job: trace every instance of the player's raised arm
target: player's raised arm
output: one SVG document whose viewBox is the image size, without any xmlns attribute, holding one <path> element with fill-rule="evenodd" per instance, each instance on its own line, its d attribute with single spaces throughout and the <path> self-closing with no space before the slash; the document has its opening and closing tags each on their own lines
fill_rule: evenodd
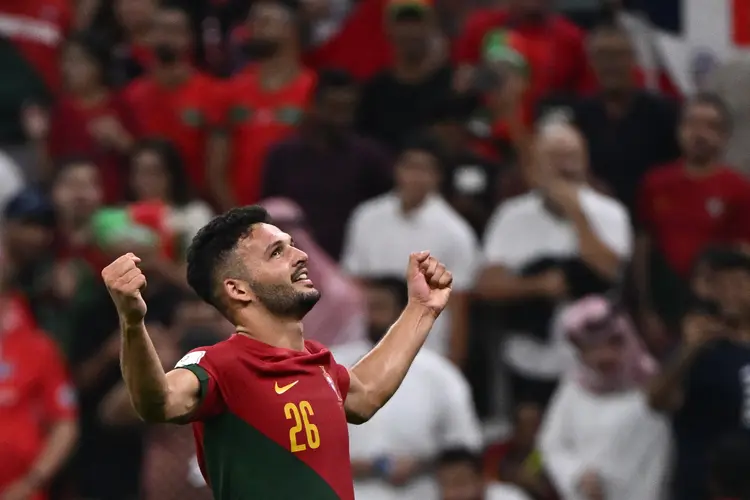
<svg viewBox="0 0 750 500">
<path fill-rule="evenodd" d="M 351 382 L 345 405 L 348 420 L 352 423 L 363 423 L 373 416 L 391 397 L 399 387 L 418 352 L 424 343 L 435 320 L 447 304 L 451 292 L 452 274 L 435 258 L 430 256 L 429 252 L 419 252 L 410 255 L 407 273 L 407 281 L 409 292 L 409 302 L 399 318 L 380 342 L 361 360 L 350 371 Z"/>
<path fill-rule="evenodd" d="M 196 376 L 186 370 L 176 370 L 166 374 L 145 327 L 144 321 L 147 308 L 140 291 L 146 287 L 146 279 L 137 265 L 141 260 L 133 254 L 129 253 L 120 257 L 102 271 L 102 276 L 118 312 L 122 337 L 121 362 L 121 371 L 133 405 L 140 417 L 147 421 L 156 422 L 180 421 L 193 413 L 199 405 L 200 383 Z"/>
</svg>

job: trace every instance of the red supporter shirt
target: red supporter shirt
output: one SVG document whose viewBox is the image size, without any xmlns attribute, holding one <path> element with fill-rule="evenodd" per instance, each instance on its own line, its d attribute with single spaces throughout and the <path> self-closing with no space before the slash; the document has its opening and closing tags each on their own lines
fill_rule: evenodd
<svg viewBox="0 0 750 500">
<path fill-rule="evenodd" d="M 684 277 L 688 275 L 695 257 L 709 244 L 747 242 L 750 237 L 750 182 L 740 174 L 728 167 L 720 167 L 713 172 L 702 176 L 689 174 L 681 163 L 659 168 L 648 173 L 643 179 L 637 202 L 638 219 L 674 270 Z"/>
<path fill-rule="evenodd" d="M 3 0 L 0 4 L 0 36 L 10 40 L 41 75 L 51 92 L 57 92 L 60 86 L 59 57 L 59 48 L 71 28 L 73 2 L 69 0 Z"/>
<path fill-rule="evenodd" d="M 126 89 L 124 96 L 134 115 L 136 126 L 142 137 L 161 137 L 172 141 L 180 153 L 186 168 L 186 172 L 193 188 L 199 193 L 207 194 L 206 171 L 206 146 L 211 129 L 217 121 L 217 97 L 219 90 L 219 84 L 215 79 L 195 71 L 187 81 L 176 87 L 164 87 L 149 75 L 133 81 Z"/>
<path fill-rule="evenodd" d="M 306 340 L 304 352 L 274 347 L 236 333 L 230 338 L 211 347 L 199 348 L 186 355 L 175 367 L 192 371 L 201 383 L 202 402 L 195 419 L 194 427 L 199 465 L 217 500 L 240 498 L 274 499 L 303 497 L 321 500 L 354 500 L 353 481 L 349 452 L 348 430 L 344 406 L 350 383 L 349 370 L 335 362 L 331 353 L 320 344 Z"/>
<path fill-rule="evenodd" d="M 77 415 L 75 395 L 61 356 L 52 340 L 29 324 L 24 313 L 11 303 L 11 309 L 5 312 L 5 329 L 0 335 L 0 441 L 2 448 L 0 455 L 0 491 L 28 473 L 44 447 L 49 425 L 58 421 L 75 419 Z M 41 500 L 43 495 L 32 496 L 31 500 Z"/>
<path fill-rule="evenodd" d="M 266 155 L 270 147 L 284 138 L 298 126 L 305 112 L 315 87 L 316 79 L 315 74 L 307 70 L 301 70 L 297 78 L 279 90 L 269 91 L 263 89 L 258 79 L 257 70 L 251 66 L 232 78 L 227 84 L 222 105 L 222 115 L 230 136 L 232 150 L 230 155 L 229 176 L 236 200 L 239 205 L 253 204 L 259 201 L 262 171 Z"/>
<path fill-rule="evenodd" d="M 549 92 L 556 91 L 578 92 L 590 85 L 589 80 L 588 61 L 585 49 L 583 32 L 575 25 L 560 15 L 552 15 L 544 22 L 537 24 L 522 24 L 512 25 L 506 9 L 479 9 L 470 16 L 465 25 L 463 34 L 456 43 L 455 58 L 458 63 L 475 65 L 480 62 L 486 36 L 496 29 L 509 29 L 523 41 L 518 48 L 525 57 L 530 67 L 531 85 L 529 95 L 534 101 Z"/>
<path fill-rule="evenodd" d="M 125 103 L 118 97 L 113 95 L 94 106 L 86 106 L 70 97 L 62 97 L 53 109 L 51 115 L 48 143 L 48 153 L 53 160 L 62 160 L 72 157 L 84 157 L 92 159 L 99 167 L 106 203 L 116 203 L 123 199 L 127 177 L 127 164 L 128 158 L 111 149 L 100 144 L 89 131 L 95 120 L 110 116 L 117 120 L 125 130 L 134 137 L 139 136 L 133 116 Z"/>
</svg>

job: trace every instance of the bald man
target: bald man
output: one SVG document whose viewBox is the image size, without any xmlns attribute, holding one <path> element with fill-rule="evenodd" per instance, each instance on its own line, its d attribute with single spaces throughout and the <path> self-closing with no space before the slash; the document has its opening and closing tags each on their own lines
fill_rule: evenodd
<svg viewBox="0 0 750 500">
<path fill-rule="evenodd" d="M 617 283 L 624 263 L 631 257 L 632 235 L 627 211 L 619 202 L 590 188 L 587 183 L 587 154 L 584 140 L 575 128 L 557 118 L 550 118 L 538 131 L 533 150 L 533 177 L 534 191 L 507 201 L 499 206 L 489 222 L 485 236 L 485 261 L 488 265 L 479 275 L 476 291 L 482 298 L 507 306 L 511 317 L 516 308 L 528 308 L 517 314 L 518 324 L 510 326 L 501 350 L 503 359 L 511 371 L 511 384 L 516 402 L 546 403 L 568 361 L 555 332 L 556 314 L 568 301 L 589 293 L 600 293 Z"/>
</svg>

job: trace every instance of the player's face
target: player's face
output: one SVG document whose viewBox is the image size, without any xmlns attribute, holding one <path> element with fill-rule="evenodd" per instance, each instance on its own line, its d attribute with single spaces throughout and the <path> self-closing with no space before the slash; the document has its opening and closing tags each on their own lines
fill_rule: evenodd
<svg viewBox="0 0 750 500">
<path fill-rule="evenodd" d="M 307 265 L 308 258 L 307 254 L 295 246 L 289 235 L 281 231 L 278 227 L 268 224 L 258 224 L 253 230 L 251 235 L 240 242 L 238 246 L 239 255 L 247 270 L 250 290 L 255 300 L 275 315 L 300 319 L 319 301 L 320 294 L 308 276 Z"/>
<path fill-rule="evenodd" d="M 456 464 L 444 465 L 438 471 L 438 481 L 441 492 L 441 500 L 481 500 L 484 496 L 484 488 L 482 479 L 472 467 L 471 464 L 462 464 Z"/>
<path fill-rule="evenodd" d="M 720 112 L 714 106 L 694 103 L 685 110 L 679 129 L 679 138 L 685 157 L 690 161 L 698 163 L 707 163 L 718 157 L 723 149 L 727 138 L 726 127 Z"/>
</svg>

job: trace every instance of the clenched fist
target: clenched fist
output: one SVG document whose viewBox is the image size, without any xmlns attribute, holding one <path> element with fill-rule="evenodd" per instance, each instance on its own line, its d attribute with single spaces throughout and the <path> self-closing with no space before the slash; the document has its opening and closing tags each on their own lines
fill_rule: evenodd
<svg viewBox="0 0 750 500">
<path fill-rule="evenodd" d="M 432 310 L 435 315 L 439 314 L 446 306 L 451 293 L 453 278 L 451 272 L 447 270 L 445 266 L 428 252 L 424 251 L 410 254 L 407 272 L 407 282 L 410 300 L 414 300 Z"/>
<path fill-rule="evenodd" d="M 146 285 L 146 279 L 139 267 L 140 259 L 132 253 L 126 253 L 102 270 L 102 277 L 115 304 L 120 318 L 128 324 L 136 324 L 143 320 L 147 311 L 147 306 L 141 294 Z"/>
</svg>

